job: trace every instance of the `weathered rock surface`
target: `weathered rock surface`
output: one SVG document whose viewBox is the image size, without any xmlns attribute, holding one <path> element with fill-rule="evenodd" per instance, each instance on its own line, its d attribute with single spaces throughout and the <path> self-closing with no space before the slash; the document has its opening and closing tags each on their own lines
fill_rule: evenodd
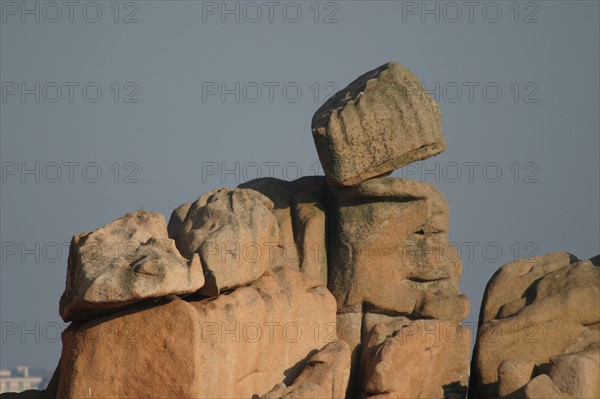
<svg viewBox="0 0 600 399">
<path fill-rule="evenodd" d="M 309 359 L 303 371 L 289 387 L 282 383 L 277 385 L 267 394 L 262 396 L 261 399 L 304 399 L 308 398 L 331 399 L 345 399 L 349 380 L 350 368 L 350 350 L 348 344 L 341 340 L 337 340 L 327 345 Z"/>
<path fill-rule="evenodd" d="M 582 352 L 573 353 L 552 357 L 548 364 L 535 365 L 531 362 L 518 359 L 503 361 L 499 369 L 499 391 L 501 399 L 545 399 L 554 398 L 577 399 L 590 399 L 600 397 L 600 348 L 598 348 L 600 341 L 589 346 Z"/>
<path fill-rule="evenodd" d="M 477 341 L 472 362 L 470 397 L 481 399 L 497 397 L 501 388 L 504 395 L 509 390 L 498 383 L 499 367 L 504 360 L 512 359 L 542 365 L 548 363 L 553 356 L 583 351 L 590 344 L 600 340 L 600 268 L 597 261 L 581 261 L 569 253 L 552 253 L 544 256 L 517 261 L 503 266 L 492 278 L 487 286 L 481 311 Z M 549 394 L 554 388 L 546 383 L 547 377 L 536 377 L 528 385 L 529 397 Z M 501 374 L 507 370 L 500 367 Z"/>
<path fill-rule="evenodd" d="M 548 375 L 556 386 L 563 392 L 574 398 L 585 399 L 600 398 L 600 349 L 594 350 L 572 353 L 551 358 Z"/>
<path fill-rule="evenodd" d="M 437 320 L 395 320 L 395 321 L 379 323 L 370 331 L 363 345 L 361 371 L 361 388 L 365 397 L 382 398 L 464 398 L 466 394 L 469 369 L 468 359 L 470 346 L 470 336 L 469 329 L 454 322 Z"/>
<path fill-rule="evenodd" d="M 168 295 L 189 294 L 203 286 L 204 280 L 198 256 L 191 257 L 189 262 L 180 255 L 173 240 L 168 238 L 164 216 L 153 212 L 139 211 L 129 214 L 91 233 L 82 233 L 74 236 L 71 242 L 65 290 L 60 301 L 60 314 L 65 321 L 78 320 L 86 320 L 119 310 L 133 303 Z"/>
<path fill-rule="evenodd" d="M 273 178 L 262 178 L 243 183 L 239 187 L 258 191 L 270 199 L 274 205 L 272 212 L 276 218 L 279 226 L 279 242 L 275 255 L 275 264 L 288 266 L 309 275 L 320 279 L 327 285 L 326 216 L 326 209 L 328 189 L 324 176 L 308 176 L 292 181 L 286 181 Z"/>
<path fill-rule="evenodd" d="M 520 393 L 514 398 L 531 399 L 572 399 L 558 389 L 547 375 L 543 374 L 532 379 L 530 383 L 523 388 L 522 393 Z"/>
<path fill-rule="evenodd" d="M 272 178 L 260 178 L 240 184 L 237 188 L 246 189 L 251 189 L 259 192 L 271 200 L 274 206 L 270 209 L 277 221 L 279 229 L 279 237 L 277 241 L 277 247 L 274 254 L 274 263 L 278 265 L 284 265 L 299 270 L 299 255 L 297 246 L 294 239 L 294 234 L 291 213 L 293 191 L 288 181 Z"/>
<path fill-rule="evenodd" d="M 200 346 L 201 368 L 198 372 L 201 388 L 201 398 L 249 398 L 266 393 L 279 383 L 291 383 L 303 369 L 308 355 L 321 349 L 324 345 L 337 339 L 335 328 L 335 300 L 320 281 L 287 267 L 275 267 L 250 286 L 239 288 L 227 295 L 221 295 L 214 299 L 190 303 L 199 313 L 200 329 Z"/>
<path fill-rule="evenodd" d="M 320 281 L 286 267 L 274 267 L 252 284 L 214 298 L 188 302 L 177 299 L 171 302 L 136 311 L 130 310 L 103 317 L 86 323 L 74 323 L 63 332 L 63 349 L 60 367 L 60 379 L 57 398 L 83 398 L 87 397 L 114 398 L 137 397 L 142 398 L 249 398 L 266 393 L 275 385 L 282 382 L 291 383 L 301 372 L 309 355 L 337 339 L 335 328 L 335 300 Z M 329 376 L 337 384 L 343 376 L 334 373 Z M 326 384 L 328 377 L 324 375 L 321 379 L 315 377 L 315 381 Z"/>
<path fill-rule="evenodd" d="M 351 369 L 349 387 L 350 392 L 359 392 L 358 383 L 360 364 L 360 358 L 362 347 L 362 341 L 365 335 L 363 335 L 361 331 L 363 324 L 363 314 L 360 312 L 354 312 L 352 313 L 338 313 L 336 318 L 337 324 L 337 331 L 338 337 L 349 345 L 351 352 Z M 350 395 L 348 399 L 352 399 L 354 397 Z"/>
<path fill-rule="evenodd" d="M 196 311 L 193 306 L 184 301 L 177 299 L 169 303 L 144 309 L 140 311 L 127 311 L 104 317 L 85 323 L 73 323 L 63 333 L 63 345 L 60 368 L 60 376 L 57 397 L 62 399 L 101 398 L 197 398 L 201 389 L 199 372 L 202 366 L 202 360 L 198 351 L 200 334 Z"/>
<path fill-rule="evenodd" d="M 313 136 L 322 166 L 329 181 L 334 185 L 351 186 L 373 177 L 385 174 L 412 162 L 425 159 L 438 154 L 445 149 L 445 141 L 442 134 L 441 115 L 438 105 L 426 92 L 417 78 L 405 67 L 395 62 L 391 62 L 362 75 L 328 100 L 316 111 L 312 121 Z"/>
<path fill-rule="evenodd" d="M 516 358 L 508 359 L 502 361 L 498 369 L 498 374 L 499 380 L 498 387 L 498 395 L 501 397 L 510 397 L 516 393 L 530 381 L 535 376 L 536 366 L 535 362 Z"/>
<path fill-rule="evenodd" d="M 447 242 L 448 220 L 448 206 L 440 192 L 429 184 L 409 180 L 392 178 L 376 178 L 339 192 L 337 207 L 333 213 L 330 238 L 328 287 L 337 300 L 339 314 L 356 314 L 352 323 L 344 319 L 340 324 L 342 328 L 357 328 L 354 332 L 343 332 L 343 336 L 361 337 L 361 313 L 380 313 L 393 316 L 406 316 L 413 319 L 430 318 L 457 321 L 464 319 L 468 312 L 468 299 L 459 293 L 458 282 L 461 272 L 461 260 L 455 249 Z"/>
<path fill-rule="evenodd" d="M 274 263 L 274 250 L 279 240 L 279 234 L 277 222 L 271 211 L 273 204 L 267 197 L 253 190 L 221 188 L 207 193 L 191 204 L 183 204 L 173 211 L 168 228 L 169 236 L 174 239 L 182 255 L 189 259 L 195 254 L 199 254 L 206 282 L 200 293 L 207 296 L 216 296 L 222 291 L 250 284 L 261 276 Z"/>
<path fill-rule="evenodd" d="M 351 386 L 357 386 L 362 342 L 366 339 L 368 333 L 378 322 L 405 321 L 412 319 L 435 319 L 455 321 L 463 320 L 468 314 L 468 299 L 459 293 L 458 282 L 461 272 L 461 257 L 447 241 L 448 221 L 448 206 L 442 194 L 430 184 L 410 180 L 391 178 L 375 178 L 338 192 L 336 205 L 332 207 L 329 219 L 329 240 L 328 287 L 336 298 L 338 307 L 338 336 L 349 344 L 353 354 L 351 378 Z"/>
</svg>

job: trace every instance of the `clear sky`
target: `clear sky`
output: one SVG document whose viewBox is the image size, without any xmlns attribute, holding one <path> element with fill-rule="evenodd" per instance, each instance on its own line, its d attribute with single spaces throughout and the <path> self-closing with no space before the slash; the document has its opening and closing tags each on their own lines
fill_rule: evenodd
<svg viewBox="0 0 600 399">
<path fill-rule="evenodd" d="M 584 259 L 600 253 L 599 142 L 599 3 L 595 1 L 472 2 L 312 1 L 280 2 L 103 1 L 74 3 L 0 0 L 0 80 L 3 86 L 0 119 L 2 178 L 0 199 L 2 258 L 0 272 L 2 339 L 0 343 L 0 366 L 56 367 L 60 353 L 58 302 L 64 288 L 69 240 L 74 233 L 92 230 L 141 207 L 168 215 L 175 207 L 219 186 L 234 186 L 257 175 L 291 179 L 320 172 L 310 129 L 311 116 L 325 98 L 363 73 L 393 59 L 411 69 L 439 101 L 448 148 L 444 154 L 393 174 L 435 183 L 447 197 L 451 209 L 450 240 L 461 250 L 463 263 L 462 289 L 471 299 L 470 323 L 476 322 L 484 286 L 495 269 L 515 258 L 566 250 Z"/>
</svg>

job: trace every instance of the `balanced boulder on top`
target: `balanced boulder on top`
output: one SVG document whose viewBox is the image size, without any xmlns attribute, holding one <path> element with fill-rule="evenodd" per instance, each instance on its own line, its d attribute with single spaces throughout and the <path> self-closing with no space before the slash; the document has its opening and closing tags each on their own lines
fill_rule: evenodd
<svg viewBox="0 0 600 399">
<path fill-rule="evenodd" d="M 441 115 L 438 105 L 427 93 L 419 81 L 406 67 L 394 62 L 390 62 L 362 75 L 328 100 L 317 110 L 312 120 L 312 131 L 319 158 L 330 184 L 337 186 L 351 186 L 373 177 L 386 174 L 410 163 L 428 158 L 444 151 L 446 145 L 442 132 Z"/>
</svg>

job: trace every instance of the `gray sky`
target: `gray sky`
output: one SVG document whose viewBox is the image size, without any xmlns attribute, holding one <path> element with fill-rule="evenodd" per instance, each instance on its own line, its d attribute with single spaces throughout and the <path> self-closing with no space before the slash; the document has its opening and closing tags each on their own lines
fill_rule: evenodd
<svg viewBox="0 0 600 399">
<path fill-rule="evenodd" d="M 70 9 L 61 2 L 1 1 L 0 48 L 0 76 L 2 95 L 0 118 L 2 177 L 0 200 L 2 257 L 0 272 L 2 339 L 0 343 L 0 366 L 56 367 L 60 353 L 58 302 L 64 287 L 69 241 L 74 233 L 92 230 L 141 207 L 168 215 L 176 206 L 218 186 L 234 186 L 257 175 L 287 178 L 321 173 L 309 126 L 314 112 L 335 88 L 341 89 L 359 75 L 393 59 L 413 70 L 440 103 L 448 149 L 443 155 L 393 174 L 435 183 L 447 197 L 451 211 L 450 238 L 462 251 L 463 273 L 461 288 L 471 299 L 470 323 L 476 322 L 484 286 L 495 269 L 515 258 L 566 250 L 584 259 L 600 253 L 599 174 L 599 5 L 598 1 L 464 2 L 339 1 L 335 2 L 236 2 L 146 1 L 120 2 L 116 8 L 113 1 L 78 2 Z"/>
</svg>

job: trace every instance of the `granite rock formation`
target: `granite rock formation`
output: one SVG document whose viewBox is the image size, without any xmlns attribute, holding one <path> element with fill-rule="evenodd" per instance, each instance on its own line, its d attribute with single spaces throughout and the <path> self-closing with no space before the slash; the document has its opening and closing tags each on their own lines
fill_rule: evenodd
<svg viewBox="0 0 600 399">
<path fill-rule="evenodd" d="M 560 374 L 569 375 L 574 381 L 581 372 L 581 384 L 596 384 L 597 381 L 588 380 L 585 376 L 587 366 L 576 367 L 576 360 L 593 357 L 586 349 L 600 340 L 600 265 L 597 258 L 590 260 L 580 260 L 568 253 L 551 253 L 544 256 L 516 261 L 506 265 L 499 269 L 487 285 L 482 305 L 475 349 L 472 362 L 470 397 L 484 399 L 513 394 L 525 385 L 530 393 L 524 397 L 538 397 L 558 389 L 564 397 L 581 397 L 570 392 L 583 392 L 582 389 L 568 388 L 560 381 L 556 387 L 549 380 L 561 380 Z M 567 360 L 559 360 L 558 356 L 571 354 L 576 357 L 567 357 L 573 366 L 572 371 L 565 372 Z M 544 372 L 550 363 L 550 372 Z M 547 392 L 544 394 L 534 394 L 530 392 Z M 590 368 L 594 360 L 589 360 Z"/>
<path fill-rule="evenodd" d="M 439 109 L 410 71 L 396 63 L 389 63 L 363 75 L 328 100 L 312 118 L 313 137 L 326 175 L 287 181 L 268 178 L 248 181 L 235 188 L 218 188 L 174 209 L 168 224 L 158 213 L 140 211 L 127 215 L 91 233 L 78 234 L 72 239 L 65 289 L 59 311 L 65 321 L 73 321 L 63 333 L 60 363 L 47 390 L 1 395 L 5 398 L 112 398 L 383 399 L 464 399 L 467 394 L 474 399 L 588 399 L 600 397 L 600 257 L 585 261 L 563 252 L 519 261 L 501 267 L 488 284 L 483 301 L 474 355 L 469 369 L 470 330 L 460 323 L 468 316 L 469 300 L 458 290 L 462 269 L 460 255 L 448 241 L 449 207 L 442 193 L 431 184 L 385 176 L 400 166 L 438 154 L 445 149 Z"/>
<path fill-rule="evenodd" d="M 470 348 L 470 332 L 468 328 L 454 322 L 429 319 L 412 321 L 408 319 L 399 319 L 380 323 L 369 331 L 362 350 L 360 384 L 365 397 L 370 398 L 388 397 L 392 398 L 464 398 L 467 390 L 468 374 L 468 356 Z"/>
<path fill-rule="evenodd" d="M 122 309 L 127 306 L 141 301 L 169 295 L 177 295 L 193 293 L 203 286 L 204 282 L 201 265 L 197 256 L 192 256 L 189 261 L 181 256 L 175 245 L 174 241 L 168 238 L 164 216 L 153 212 L 138 211 L 129 214 L 91 233 L 82 233 L 72 237 L 68 263 L 66 287 L 60 301 L 60 314 L 65 321 L 78 320 L 87 320 Z"/>
<path fill-rule="evenodd" d="M 63 334 L 63 348 L 60 367 L 60 380 L 57 397 L 66 399 L 90 397 L 109 398 L 139 397 L 150 398 L 226 398 L 249 397 L 265 393 L 277 383 L 295 378 L 301 371 L 307 355 L 322 348 L 326 343 L 335 340 L 335 301 L 320 281 L 286 267 L 275 267 L 251 285 L 213 299 L 196 301 L 173 300 L 137 311 L 127 311 L 83 323 L 73 323 Z"/>
</svg>

